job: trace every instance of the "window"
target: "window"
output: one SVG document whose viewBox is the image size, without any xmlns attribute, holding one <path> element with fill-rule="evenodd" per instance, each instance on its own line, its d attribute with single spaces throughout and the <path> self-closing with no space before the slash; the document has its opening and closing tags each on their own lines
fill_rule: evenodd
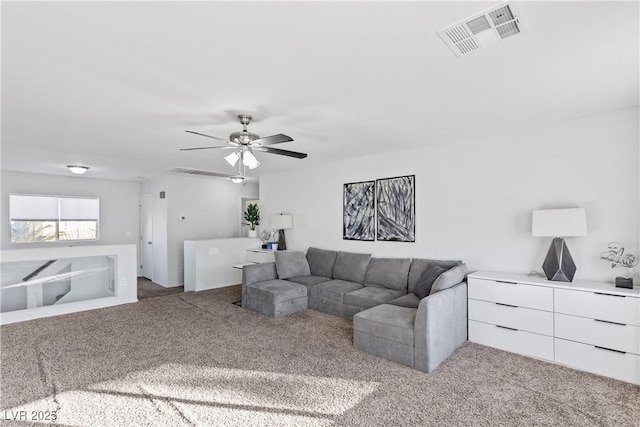
<svg viewBox="0 0 640 427">
<path fill-rule="evenodd" d="M 94 240 L 98 239 L 99 198 L 90 198 L 38 195 L 10 194 L 10 204 L 11 243 L 18 243 Z"/>
</svg>

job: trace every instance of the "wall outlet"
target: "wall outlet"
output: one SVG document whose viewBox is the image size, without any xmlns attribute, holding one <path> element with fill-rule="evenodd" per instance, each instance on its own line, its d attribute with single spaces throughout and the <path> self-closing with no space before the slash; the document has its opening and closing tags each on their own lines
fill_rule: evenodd
<svg viewBox="0 0 640 427">
<path fill-rule="evenodd" d="M 126 231 L 125 233 L 125 237 L 130 237 L 132 236 L 132 232 L 130 231 Z"/>
<path fill-rule="evenodd" d="M 122 287 L 126 286 L 126 278 L 125 280 L 124 278 L 120 280 L 120 286 Z"/>
<path fill-rule="evenodd" d="M 219 249 L 216 247 L 210 247 L 209 250 L 209 255 L 218 255 L 219 253 Z"/>
</svg>

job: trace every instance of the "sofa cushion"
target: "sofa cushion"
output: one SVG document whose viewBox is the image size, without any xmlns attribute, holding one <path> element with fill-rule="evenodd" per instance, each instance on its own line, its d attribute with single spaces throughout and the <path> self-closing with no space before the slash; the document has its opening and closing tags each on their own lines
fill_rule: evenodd
<svg viewBox="0 0 640 427">
<path fill-rule="evenodd" d="M 293 277 L 286 280 L 304 285 L 308 288 L 317 284 L 331 280 L 331 279 L 324 277 L 310 275 L 308 276 Z"/>
<path fill-rule="evenodd" d="M 353 282 L 361 284 L 363 283 L 369 262 L 371 258 L 370 254 L 339 252 L 336 259 L 333 273 L 333 277 L 336 279 Z"/>
<path fill-rule="evenodd" d="M 277 279 L 268 281 L 255 283 L 246 287 L 247 297 L 256 299 L 270 303 L 278 303 L 307 296 L 307 288 L 303 285 L 284 280 Z"/>
<path fill-rule="evenodd" d="M 367 309 L 390 301 L 404 294 L 403 291 L 371 286 L 367 286 L 344 295 L 344 304 L 350 305 L 358 308 Z"/>
<path fill-rule="evenodd" d="M 358 283 L 334 279 L 330 281 L 317 284 L 310 288 L 309 289 L 311 299 L 318 299 L 340 303 L 344 303 L 344 295 L 349 292 L 362 288 L 363 286 Z"/>
<path fill-rule="evenodd" d="M 415 284 L 414 293 L 419 298 L 421 299 L 429 295 L 432 287 L 434 283 L 439 276 L 447 270 L 444 268 L 434 263 L 430 263 L 426 269 L 423 272 L 421 276 Z"/>
<path fill-rule="evenodd" d="M 307 252 L 306 256 L 309 264 L 311 275 L 320 276 L 322 277 L 333 278 L 333 272 L 335 263 L 338 253 L 337 251 L 333 251 L 310 247 Z"/>
<path fill-rule="evenodd" d="M 366 286 L 376 286 L 390 289 L 403 290 L 406 294 L 407 288 L 407 283 L 411 262 L 409 258 L 371 258 L 368 266 L 363 284 Z"/>
<path fill-rule="evenodd" d="M 276 267 L 279 279 L 286 279 L 294 277 L 307 276 L 311 275 L 309 264 L 305 255 L 303 252 L 295 251 L 275 251 L 275 257 Z"/>
<path fill-rule="evenodd" d="M 433 284 L 430 294 L 434 294 L 438 292 L 449 288 L 454 285 L 458 284 L 464 280 L 466 273 L 466 264 L 461 264 L 450 269 L 441 274 L 436 280 Z"/>
<path fill-rule="evenodd" d="M 417 310 L 410 308 L 387 304 L 383 304 L 363 311 L 354 315 L 353 322 L 354 333 L 365 333 L 391 341 L 399 342 L 406 345 L 413 347 L 414 343 L 414 324 Z"/>
<path fill-rule="evenodd" d="M 440 260 L 418 259 L 412 259 L 411 266 L 409 274 L 408 283 L 408 293 L 414 292 L 415 286 L 416 283 L 421 276 L 424 271 L 430 263 L 434 263 L 446 269 L 449 269 L 455 266 L 462 264 L 462 261 L 456 260 Z"/>
<path fill-rule="evenodd" d="M 420 298 L 414 293 L 410 293 L 390 301 L 387 304 L 395 305 L 403 307 L 414 308 L 418 308 L 420 302 Z"/>
</svg>

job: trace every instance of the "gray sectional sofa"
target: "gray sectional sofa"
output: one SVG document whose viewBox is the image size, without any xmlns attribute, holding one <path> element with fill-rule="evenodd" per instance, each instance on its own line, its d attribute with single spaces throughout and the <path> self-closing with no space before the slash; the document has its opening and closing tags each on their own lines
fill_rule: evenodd
<svg viewBox="0 0 640 427">
<path fill-rule="evenodd" d="M 353 320 L 354 330 L 354 346 L 359 349 L 426 372 L 433 370 L 467 340 L 467 286 L 465 281 L 466 267 L 461 261 L 448 261 L 401 258 L 375 258 L 368 254 L 331 251 L 311 247 L 306 253 L 291 251 L 276 252 L 276 262 L 251 265 L 243 267 L 242 306 L 272 317 L 280 317 L 308 308 Z"/>
</svg>

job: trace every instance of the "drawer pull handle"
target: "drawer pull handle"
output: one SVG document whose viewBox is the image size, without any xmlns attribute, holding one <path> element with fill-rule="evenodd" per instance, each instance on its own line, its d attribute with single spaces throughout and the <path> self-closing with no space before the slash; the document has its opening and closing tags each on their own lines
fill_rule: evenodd
<svg viewBox="0 0 640 427">
<path fill-rule="evenodd" d="M 509 284 L 515 285 L 518 283 L 514 282 L 504 281 L 497 280 L 494 282 L 499 283 Z"/>
<path fill-rule="evenodd" d="M 597 295 L 610 296 L 615 297 L 626 298 L 626 296 L 624 295 L 618 295 L 605 293 L 599 292 L 595 292 L 593 293 Z"/>
<path fill-rule="evenodd" d="M 497 302 L 494 304 L 507 307 L 516 308 L 518 308 L 518 306 L 514 305 L 507 304 L 503 303 L 499 303 Z"/>
<path fill-rule="evenodd" d="M 622 323 L 610 321 L 598 319 L 593 319 L 597 322 L 599 322 L 611 324 L 616 325 L 625 326 L 627 325 Z"/>
<path fill-rule="evenodd" d="M 518 329 L 513 328 L 499 325 L 495 325 L 496 327 L 509 330 L 514 331 L 518 331 Z"/>
<path fill-rule="evenodd" d="M 593 346 L 596 348 L 603 350 L 605 350 L 622 354 L 626 354 L 626 352 L 618 350 L 608 348 L 599 346 Z"/>
</svg>

